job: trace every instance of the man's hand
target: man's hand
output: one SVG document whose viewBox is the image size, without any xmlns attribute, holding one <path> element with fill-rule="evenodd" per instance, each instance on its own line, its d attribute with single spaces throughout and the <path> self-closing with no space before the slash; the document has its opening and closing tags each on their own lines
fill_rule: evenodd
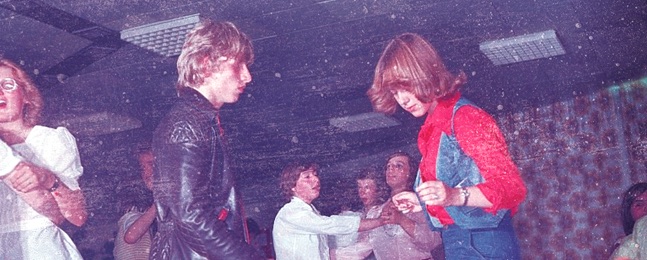
<svg viewBox="0 0 647 260">
<path fill-rule="evenodd" d="M 52 173 L 45 169 L 32 164 L 31 163 L 21 162 L 5 179 L 11 184 L 14 189 L 20 192 L 26 193 L 32 191 L 41 189 L 46 190 L 52 187 L 52 186 L 56 180 L 56 176 Z"/>
</svg>

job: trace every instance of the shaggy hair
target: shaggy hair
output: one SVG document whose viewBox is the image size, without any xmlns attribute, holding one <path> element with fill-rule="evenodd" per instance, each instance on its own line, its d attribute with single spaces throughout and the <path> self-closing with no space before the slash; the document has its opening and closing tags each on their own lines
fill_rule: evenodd
<svg viewBox="0 0 647 260">
<path fill-rule="evenodd" d="M 178 78 L 176 87 L 178 92 L 184 87 L 188 87 L 195 88 L 204 83 L 205 78 L 209 77 L 213 71 L 218 69 L 220 64 L 227 59 L 233 59 L 237 62 L 249 65 L 253 62 L 254 57 L 253 52 L 253 47 L 250 39 L 243 33 L 231 22 L 214 22 L 206 18 L 198 24 L 195 28 L 188 33 L 177 62 Z"/>
<path fill-rule="evenodd" d="M 280 188 L 283 195 L 288 201 L 294 196 L 294 192 L 292 190 L 296 185 L 301 173 L 305 171 L 310 170 L 318 171 L 319 167 L 316 163 L 293 162 L 287 165 L 282 171 L 280 178 Z"/>
<path fill-rule="evenodd" d="M 452 96 L 467 80 L 465 73 L 461 71 L 456 77 L 448 71 L 443 63 L 441 58 L 433 46 L 419 35 L 411 33 L 406 33 L 398 36 L 390 41 L 381 56 L 376 66 L 372 85 L 367 94 L 375 111 L 387 114 L 394 113 L 398 105 L 393 95 L 393 91 L 405 90 L 414 94 L 420 101 L 427 103 Z"/>
</svg>

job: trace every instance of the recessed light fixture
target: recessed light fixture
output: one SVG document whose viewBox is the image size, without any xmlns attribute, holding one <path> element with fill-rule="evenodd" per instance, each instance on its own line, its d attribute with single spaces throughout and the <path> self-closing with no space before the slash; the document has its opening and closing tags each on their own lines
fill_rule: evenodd
<svg viewBox="0 0 647 260">
<path fill-rule="evenodd" d="M 494 65 L 500 65 L 556 56 L 565 54 L 565 50 L 559 41 L 554 30 L 548 30 L 546 31 L 490 41 L 483 42 L 479 45 L 479 49 L 492 61 Z"/>
<path fill-rule="evenodd" d="M 141 47 L 152 51 L 167 57 L 179 55 L 187 33 L 200 21 L 199 13 L 164 21 L 144 25 L 127 29 L 121 31 L 121 39 Z"/>
<path fill-rule="evenodd" d="M 345 131 L 350 132 L 356 132 L 369 130 L 373 129 L 389 127 L 393 126 L 400 125 L 400 122 L 393 118 L 385 115 L 381 113 L 373 112 L 368 112 L 370 113 L 365 113 L 354 115 L 335 118 L 331 118 L 329 121 L 330 124 Z"/>
</svg>

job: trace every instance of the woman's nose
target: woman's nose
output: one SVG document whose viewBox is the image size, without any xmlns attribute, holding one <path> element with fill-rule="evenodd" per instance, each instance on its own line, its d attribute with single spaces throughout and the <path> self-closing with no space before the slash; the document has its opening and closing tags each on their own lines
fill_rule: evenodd
<svg viewBox="0 0 647 260">
<path fill-rule="evenodd" d="M 404 106 L 408 105 L 407 104 L 410 100 L 407 96 L 400 91 L 399 91 L 394 95 L 396 100 L 400 105 Z"/>
</svg>

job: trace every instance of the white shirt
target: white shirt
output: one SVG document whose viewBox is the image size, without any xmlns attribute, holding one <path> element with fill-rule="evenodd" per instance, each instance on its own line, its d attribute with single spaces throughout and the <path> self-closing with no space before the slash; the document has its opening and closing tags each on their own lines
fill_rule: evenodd
<svg viewBox="0 0 647 260">
<path fill-rule="evenodd" d="M 318 259 L 322 260 L 326 260 L 330 259 L 327 235 L 351 234 L 359 230 L 360 216 L 321 216 L 317 210 L 311 205 L 296 197 L 293 197 L 290 202 L 284 205 L 279 211 L 276 216 L 273 227 L 273 235 L 274 247 L 277 260 L 314 260 Z"/>
<path fill-rule="evenodd" d="M 379 227 L 369 231 L 369 241 L 373 249 L 373 253 L 378 260 L 389 259 L 409 259 L 411 260 L 432 258 L 431 251 L 437 246 L 442 244 L 440 233 L 432 231 L 429 226 L 423 212 L 409 213 L 404 215 L 415 222 L 414 236 L 412 238 L 400 225 L 390 224 Z M 367 214 L 367 218 L 378 218 L 385 206 L 391 202 L 387 202 L 379 207 L 374 207 L 369 210 Z"/>
<path fill-rule="evenodd" d="M 82 259 L 75 245 L 68 235 L 46 217 L 37 212 L 32 208 L 5 182 L 0 182 L 0 221 L 0 245 L 14 245 L 12 246 L 4 246 L 0 252 L 0 259 Z M 51 171 L 72 190 L 79 189 L 78 180 L 83 170 L 74 137 L 64 128 L 53 129 L 41 126 L 35 126 L 28 135 L 24 143 L 12 145 L 11 148 L 27 161 Z"/>
</svg>

